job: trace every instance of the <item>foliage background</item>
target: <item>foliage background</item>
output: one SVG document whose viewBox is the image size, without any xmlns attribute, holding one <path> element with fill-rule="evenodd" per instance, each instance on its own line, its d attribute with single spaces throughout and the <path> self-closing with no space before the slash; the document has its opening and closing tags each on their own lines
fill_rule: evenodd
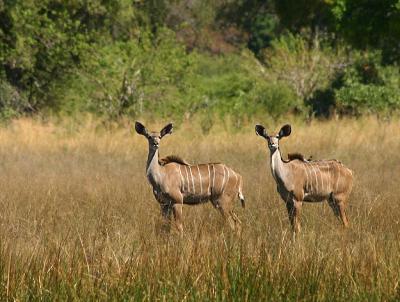
<svg viewBox="0 0 400 302">
<path fill-rule="evenodd" d="M 400 296 L 399 217 L 399 169 L 399 120 L 393 117 L 400 107 L 399 81 L 400 1 L 395 0 L 22 0 L 0 0 L 0 119 L 5 125 L 0 128 L 1 187 L 0 240 L 0 300 L 85 300 L 125 300 L 300 301 L 398 301 Z M 146 142 L 140 136 L 132 135 L 132 118 L 140 118 L 152 130 L 160 129 L 166 119 L 174 119 L 177 131 L 162 144 L 162 155 L 177 153 L 191 162 L 223 161 L 243 175 L 247 209 L 237 211 L 243 222 L 243 232 L 239 237 L 226 229 L 217 212 L 206 205 L 184 209 L 185 233 L 182 241 L 173 233 L 164 237 L 159 235 L 160 213 L 145 177 Z M 254 135 L 251 121 L 262 120 L 274 132 L 289 114 L 294 133 L 282 146 L 284 153 L 298 151 L 317 158 L 338 158 L 355 171 L 355 185 L 348 207 L 351 228 L 344 231 L 335 220 L 326 203 L 304 206 L 303 232 L 295 242 L 291 240 L 286 211 L 276 191 L 276 184 L 263 163 L 268 162 L 265 144 Z M 333 119 L 342 117 L 340 123 L 316 119 Z"/>
<path fill-rule="evenodd" d="M 399 0 L 321 0 L 303 1 L 219 0 L 215 1 L 185 0 L 134 0 L 14 1 L 0 0 L 0 115 L 4 120 L 21 115 L 73 115 L 90 112 L 109 121 L 124 116 L 135 117 L 139 116 L 173 118 L 178 122 L 196 115 L 203 116 L 204 131 L 211 127 L 210 121 L 228 115 L 235 125 L 239 126 L 250 117 L 260 115 L 276 118 L 289 113 L 308 118 L 347 115 L 376 114 L 387 116 L 399 109 L 399 76 L 400 4 Z"/>
</svg>

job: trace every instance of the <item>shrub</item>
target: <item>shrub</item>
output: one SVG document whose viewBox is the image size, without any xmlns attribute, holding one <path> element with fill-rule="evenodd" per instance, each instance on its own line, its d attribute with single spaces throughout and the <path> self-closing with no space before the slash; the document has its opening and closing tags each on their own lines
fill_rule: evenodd
<svg viewBox="0 0 400 302">
<path fill-rule="evenodd" d="M 191 59 L 181 44 L 177 43 L 172 32 L 165 30 L 158 33 L 158 37 L 155 41 L 151 41 L 150 34 L 144 32 L 140 40 L 132 40 L 125 42 L 116 42 L 109 45 L 94 47 L 91 53 L 85 58 L 82 68 L 77 71 L 77 75 L 69 79 L 68 88 L 60 87 L 60 91 L 67 91 L 62 97 L 60 103 L 68 105 L 60 109 L 68 112 L 76 110 L 94 112 L 112 119 L 117 118 L 124 114 L 133 116 L 147 112 L 154 114 L 162 114 L 169 111 L 168 108 L 177 109 L 177 105 L 182 98 L 182 91 L 186 90 L 185 78 L 191 71 Z M 70 99 L 66 102 L 62 99 Z"/>
<path fill-rule="evenodd" d="M 0 80 L 0 119 L 7 120 L 11 118 L 16 117 L 25 111 L 29 109 L 29 104 L 24 94 L 20 92 L 14 87 L 4 80 Z"/>
<path fill-rule="evenodd" d="M 196 58 L 197 62 L 193 80 L 190 80 L 195 84 L 191 90 L 192 100 L 191 113 L 199 112 L 201 113 L 216 112 L 221 117 L 230 116 L 234 124 L 239 127 L 244 119 L 257 115 L 267 115 L 275 118 L 285 113 L 293 111 L 302 106 L 298 98 L 284 82 L 277 81 L 273 81 L 266 76 L 265 69 L 253 56 L 246 52 L 239 55 L 232 54 L 217 58 L 208 56 L 200 55 Z"/>
<path fill-rule="evenodd" d="M 313 97 L 316 91 L 325 89 L 329 87 L 337 72 L 342 66 L 345 59 L 340 53 L 340 51 L 332 49 L 323 39 L 316 36 L 311 40 L 299 35 L 294 35 L 289 33 L 280 37 L 272 42 L 272 47 L 264 52 L 264 60 L 268 67 L 272 77 L 284 83 L 293 90 L 297 97 L 305 101 Z"/>
<path fill-rule="evenodd" d="M 336 104 L 341 112 L 357 115 L 364 113 L 375 113 L 385 111 L 395 110 L 400 108 L 400 75 L 399 68 L 393 65 L 389 66 L 384 66 L 380 64 L 381 58 L 380 53 L 359 53 L 355 54 L 354 62 L 345 69 L 341 79 L 342 86 L 335 90 L 335 94 Z"/>
<path fill-rule="evenodd" d="M 278 83 L 266 83 L 259 88 L 260 89 L 255 90 L 255 96 L 254 96 L 257 108 L 266 113 L 275 119 L 287 113 L 291 112 L 295 112 L 302 111 L 303 107 L 302 100 L 297 97 L 290 88 L 284 83 L 276 82 Z"/>
</svg>

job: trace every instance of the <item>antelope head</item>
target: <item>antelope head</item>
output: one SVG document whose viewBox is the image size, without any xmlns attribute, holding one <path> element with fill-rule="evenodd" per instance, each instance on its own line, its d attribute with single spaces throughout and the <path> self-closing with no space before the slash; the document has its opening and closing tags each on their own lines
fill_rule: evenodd
<svg viewBox="0 0 400 302">
<path fill-rule="evenodd" d="M 281 138 L 289 136 L 291 133 L 291 126 L 288 124 L 284 125 L 280 130 L 278 134 L 276 134 L 268 135 L 268 134 L 264 126 L 258 124 L 258 125 L 255 126 L 255 131 L 257 135 L 262 137 L 266 139 L 268 143 L 268 147 L 270 150 L 272 155 L 279 147 L 279 141 Z"/>
<path fill-rule="evenodd" d="M 149 145 L 150 149 L 155 150 L 159 149 L 159 144 L 162 138 L 168 134 L 172 134 L 173 127 L 172 123 L 167 124 L 160 132 L 149 132 L 144 125 L 139 122 L 136 121 L 135 125 L 135 129 L 137 133 L 146 137 L 149 143 Z"/>
</svg>

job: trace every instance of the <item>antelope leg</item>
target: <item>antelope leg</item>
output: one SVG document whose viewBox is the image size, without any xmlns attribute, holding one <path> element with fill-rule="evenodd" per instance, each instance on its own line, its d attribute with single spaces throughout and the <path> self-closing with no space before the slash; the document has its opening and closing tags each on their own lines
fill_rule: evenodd
<svg viewBox="0 0 400 302">
<path fill-rule="evenodd" d="M 169 233 L 170 232 L 171 222 L 171 218 L 172 208 L 170 203 L 162 203 L 160 204 L 161 214 L 163 218 L 163 222 L 161 227 L 161 231 Z"/>
<path fill-rule="evenodd" d="M 173 206 L 173 212 L 175 220 L 175 223 L 178 230 L 182 235 L 183 233 L 183 227 L 182 216 L 182 212 L 183 204 L 177 203 L 176 202 Z"/>
<path fill-rule="evenodd" d="M 294 233 L 299 233 L 301 229 L 300 224 L 300 218 L 301 214 L 302 202 L 298 201 L 293 198 L 292 199 L 287 201 L 286 203 L 286 207 L 288 212 L 289 219 Z"/>
<path fill-rule="evenodd" d="M 227 194 L 223 194 L 218 201 L 219 202 L 219 206 L 218 208 L 223 217 L 228 223 L 231 229 L 234 230 L 240 227 L 240 222 L 236 215 L 234 214 L 232 209 L 233 207 L 234 197 L 230 196 Z"/>
<path fill-rule="evenodd" d="M 340 213 L 338 205 L 334 197 L 333 198 L 333 193 L 331 193 L 328 199 L 328 203 L 332 210 L 335 216 L 339 221 L 340 218 Z"/>
<path fill-rule="evenodd" d="M 339 210 L 340 218 L 345 228 L 349 227 L 349 221 L 346 214 L 345 207 L 345 199 L 339 198 L 335 198 L 335 200 L 338 206 Z"/>
<path fill-rule="evenodd" d="M 340 196 L 338 197 L 331 194 L 331 195 L 328 200 L 328 202 L 334 213 L 337 218 L 343 223 L 344 227 L 348 227 L 349 226 L 349 222 L 346 214 L 345 207 L 345 203 L 344 198 Z"/>
</svg>

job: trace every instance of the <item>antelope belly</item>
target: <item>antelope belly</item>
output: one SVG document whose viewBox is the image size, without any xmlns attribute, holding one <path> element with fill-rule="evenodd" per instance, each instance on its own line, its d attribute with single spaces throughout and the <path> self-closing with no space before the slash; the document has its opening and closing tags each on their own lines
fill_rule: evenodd
<svg viewBox="0 0 400 302">
<path fill-rule="evenodd" d="M 323 201 L 327 199 L 327 197 L 324 193 L 323 195 L 315 194 L 306 193 L 304 196 L 303 200 L 306 202 L 319 202 Z"/>
<path fill-rule="evenodd" d="M 184 204 L 193 205 L 204 203 L 208 201 L 209 200 L 207 196 L 201 196 L 195 195 L 197 196 L 192 195 L 188 195 L 184 197 Z"/>
</svg>

